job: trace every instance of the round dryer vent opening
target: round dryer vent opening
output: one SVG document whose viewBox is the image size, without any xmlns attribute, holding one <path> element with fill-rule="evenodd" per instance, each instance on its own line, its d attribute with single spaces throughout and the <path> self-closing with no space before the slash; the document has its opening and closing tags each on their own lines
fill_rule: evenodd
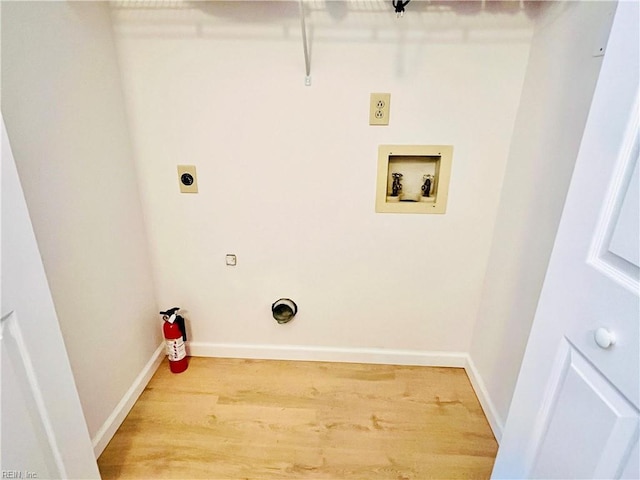
<svg viewBox="0 0 640 480">
<path fill-rule="evenodd" d="M 289 323 L 287 322 L 291 321 L 296 314 L 298 309 L 296 304 L 293 300 L 286 298 L 281 298 L 272 304 L 272 313 L 275 320 L 280 324 Z"/>
</svg>

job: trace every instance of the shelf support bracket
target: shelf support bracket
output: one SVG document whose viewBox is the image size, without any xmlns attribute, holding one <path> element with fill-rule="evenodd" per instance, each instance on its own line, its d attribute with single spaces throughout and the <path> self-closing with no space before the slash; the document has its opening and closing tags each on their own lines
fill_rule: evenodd
<svg viewBox="0 0 640 480">
<path fill-rule="evenodd" d="M 303 46 L 305 63 L 305 86 L 311 86 L 310 65 L 309 49 L 306 31 L 305 11 L 304 6 L 304 0 L 299 0 L 299 4 L 301 24 L 301 29 Z"/>
</svg>

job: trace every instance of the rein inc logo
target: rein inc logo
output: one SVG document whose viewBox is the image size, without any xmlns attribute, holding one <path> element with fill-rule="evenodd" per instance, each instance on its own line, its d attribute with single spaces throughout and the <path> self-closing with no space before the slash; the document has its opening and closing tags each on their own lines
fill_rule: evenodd
<svg viewBox="0 0 640 480">
<path fill-rule="evenodd" d="M 38 477 L 37 473 L 32 471 L 10 470 L 2 470 L 1 475 L 1 479 L 37 479 Z"/>
</svg>

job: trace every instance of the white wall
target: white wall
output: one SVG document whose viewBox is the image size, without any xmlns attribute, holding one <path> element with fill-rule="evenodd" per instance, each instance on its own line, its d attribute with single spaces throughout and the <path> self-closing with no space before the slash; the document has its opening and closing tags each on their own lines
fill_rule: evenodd
<svg viewBox="0 0 640 480">
<path fill-rule="evenodd" d="M 187 308 L 193 341 L 225 344 L 326 346 L 455 352 L 468 350 L 478 307 L 501 185 L 529 51 L 532 20 L 513 3 L 481 12 L 478 4 L 452 2 L 432 8 L 426 3 L 411 3 L 404 18 L 398 21 L 387 2 L 352 2 L 345 17 L 312 11 L 308 24 L 312 39 L 311 71 L 313 86 L 304 86 L 304 66 L 296 2 L 192 3 L 191 8 L 157 9 L 115 8 L 113 16 L 136 158 L 160 304 Z M 377 145 L 392 144 L 452 144 L 454 148 L 449 204 L 446 215 L 374 214 Z M 369 92 L 391 92 L 390 127 L 368 127 Z M 282 296 L 292 297 L 301 308 L 293 323 L 278 326 L 270 314 L 270 303 Z M 196 164 L 200 194 L 179 195 L 176 164 Z M 239 255 L 236 268 L 223 264 L 226 252 Z"/>
<path fill-rule="evenodd" d="M 119 402 L 160 342 L 156 301 L 134 165 L 132 159 L 117 62 L 111 31 L 109 9 L 107 3 L 2 2 L 2 109 L 33 224 L 90 434 L 94 435 Z"/>
<path fill-rule="evenodd" d="M 602 59 L 592 55 L 607 39 L 615 9 L 615 2 L 563 2 L 549 5 L 538 21 L 532 43 L 526 78 L 514 131 L 482 297 L 470 353 L 494 406 L 500 424 L 506 419 L 519 370 L 581 139 Z"/>
</svg>

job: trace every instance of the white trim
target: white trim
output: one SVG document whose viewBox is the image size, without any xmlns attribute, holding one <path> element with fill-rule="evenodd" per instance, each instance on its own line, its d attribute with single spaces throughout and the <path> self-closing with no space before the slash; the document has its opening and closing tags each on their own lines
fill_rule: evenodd
<svg viewBox="0 0 640 480">
<path fill-rule="evenodd" d="M 320 361 L 334 362 L 424 366 L 465 368 L 468 362 L 466 352 L 438 352 L 414 350 L 397 350 L 377 348 L 354 348 L 315 346 L 287 345 L 222 344 L 198 342 L 189 342 L 189 354 L 193 356 L 277 360 Z"/>
<path fill-rule="evenodd" d="M 92 439 L 92 443 L 96 459 L 98 458 L 114 435 L 130 411 L 164 358 L 165 347 L 164 342 L 154 351 L 149 360 L 120 401 Z"/>
<path fill-rule="evenodd" d="M 504 423 L 500 416 L 496 407 L 491 398 L 488 390 L 471 357 L 466 354 L 466 361 L 465 370 L 480 403 L 498 444 L 500 443 L 504 428 Z"/>
</svg>

